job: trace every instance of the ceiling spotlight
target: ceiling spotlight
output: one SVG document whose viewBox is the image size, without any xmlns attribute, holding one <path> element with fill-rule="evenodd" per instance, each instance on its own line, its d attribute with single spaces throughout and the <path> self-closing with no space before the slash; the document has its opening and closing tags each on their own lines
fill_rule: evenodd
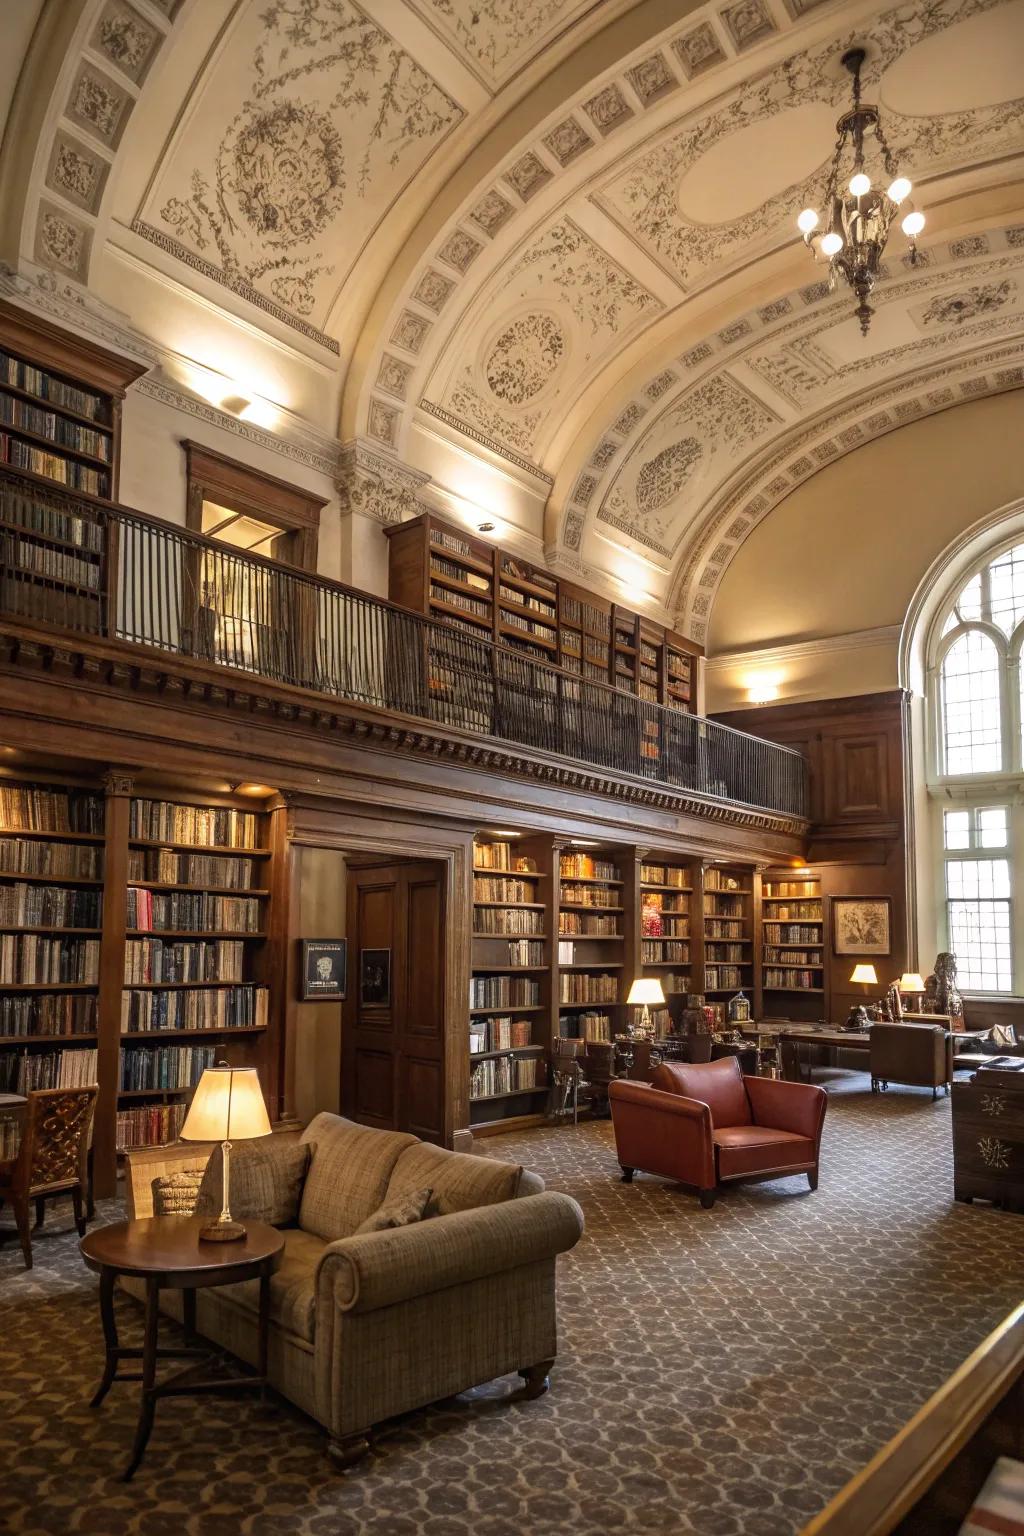
<svg viewBox="0 0 1024 1536">
<path fill-rule="evenodd" d="M 482 533 L 490 533 L 495 531 L 495 524 L 490 521 L 485 521 L 478 524 L 478 531 Z"/>
</svg>

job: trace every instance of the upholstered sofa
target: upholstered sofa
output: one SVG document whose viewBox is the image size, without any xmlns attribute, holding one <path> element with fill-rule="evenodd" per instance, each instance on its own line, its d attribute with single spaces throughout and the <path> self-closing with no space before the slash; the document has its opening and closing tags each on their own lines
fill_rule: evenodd
<svg viewBox="0 0 1024 1536">
<path fill-rule="evenodd" d="M 944 1087 L 948 1095 L 954 1071 L 953 1043 L 951 1034 L 940 1025 L 906 1022 L 878 1022 L 871 1026 L 869 1054 L 872 1092 L 887 1089 L 890 1083 L 931 1088 L 933 1099 L 937 1098 L 939 1087 Z"/>
<path fill-rule="evenodd" d="M 404 1134 L 368 1129 L 331 1114 L 319 1114 L 300 1136 L 313 1150 L 302 1185 L 297 1224 L 285 1229 L 285 1255 L 271 1282 L 269 1377 L 278 1391 L 328 1429 L 330 1454 L 345 1465 L 367 1450 L 370 1429 L 385 1420 L 514 1371 L 524 1377 L 523 1397 L 540 1396 L 556 1353 L 555 1266 L 557 1255 L 575 1246 L 583 1230 L 582 1212 L 568 1196 L 545 1191 L 541 1178 L 510 1163 L 440 1149 Z M 253 1365 L 257 1359 L 257 1280 L 197 1293 L 198 1332 Z M 129 1215 L 140 1218 L 154 1214 L 154 1194 L 167 1174 L 200 1167 L 210 1154 L 185 1145 L 128 1157 Z M 356 1229 L 380 1207 L 429 1186 L 435 1215 L 411 1225 L 356 1235 Z M 181 1292 L 161 1290 L 161 1307 L 181 1320 Z M 122 1278 L 122 1287 L 138 1297 L 141 1283 Z"/>
</svg>

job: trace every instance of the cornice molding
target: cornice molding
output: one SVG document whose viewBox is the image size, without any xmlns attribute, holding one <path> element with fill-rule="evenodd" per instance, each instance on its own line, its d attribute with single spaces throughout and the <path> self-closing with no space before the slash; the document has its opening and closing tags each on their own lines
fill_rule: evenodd
<svg viewBox="0 0 1024 1536">
<path fill-rule="evenodd" d="M 623 776 L 568 759 L 562 760 L 495 739 L 483 739 L 445 727 L 234 672 L 228 668 L 212 669 L 116 642 L 87 642 L 75 636 L 44 638 L 22 632 L 17 625 L 7 620 L 0 621 L 0 667 L 53 675 L 96 687 L 183 703 L 230 716 L 236 723 L 243 717 L 280 721 L 290 734 L 327 732 L 370 748 L 499 774 L 506 777 L 589 794 L 749 831 L 804 837 L 810 824 L 801 818 L 714 800 L 664 784 Z"/>
<path fill-rule="evenodd" d="M 408 520 L 427 510 L 419 496 L 432 479 L 429 473 L 409 468 L 365 440 L 358 437 L 340 449 L 335 483 L 341 503 L 342 512 L 365 516 L 385 526 Z"/>
<path fill-rule="evenodd" d="M 719 672 L 731 670 L 737 666 L 782 663 L 810 657 L 830 652 L 867 649 L 880 645 L 898 645 L 902 629 L 902 625 L 894 624 L 818 638 L 811 638 L 792 642 L 717 653 L 707 658 L 706 665 L 708 672 Z"/>
</svg>

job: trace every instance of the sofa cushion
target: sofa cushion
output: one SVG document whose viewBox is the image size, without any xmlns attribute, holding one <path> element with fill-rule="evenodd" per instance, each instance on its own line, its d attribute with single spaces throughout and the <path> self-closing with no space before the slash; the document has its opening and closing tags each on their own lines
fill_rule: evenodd
<svg viewBox="0 0 1024 1536">
<path fill-rule="evenodd" d="M 317 1115 L 303 1133 L 302 1142 L 315 1143 L 315 1151 L 305 1181 L 299 1213 L 300 1227 L 327 1242 L 352 1235 L 364 1220 L 381 1206 L 389 1192 L 389 1180 L 396 1162 L 405 1150 L 416 1145 L 415 1136 L 364 1127 L 327 1112 Z M 426 1186 L 432 1181 L 424 1176 L 404 1188 L 413 1189 Z"/>
<path fill-rule="evenodd" d="M 388 1230 L 405 1226 L 421 1221 L 427 1216 L 433 1192 L 429 1187 L 398 1196 L 386 1202 L 357 1228 L 356 1235 Z"/>
<path fill-rule="evenodd" d="M 522 1166 L 468 1154 L 452 1152 L 427 1143 L 417 1143 L 402 1152 L 394 1167 L 387 1190 L 387 1201 L 429 1185 L 433 1189 L 434 1207 L 437 1214 L 444 1215 L 502 1202 L 516 1197 L 522 1172 Z"/>
<path fill-rule="evenodd" d="M 273 1324 L 310 1344 L 314 1342 L 317 1268 L 326 1245 L 321 1239 L 294 1227 L 283 1234 L 285 1245 L 281 1262 L 270 1278 L 270 1317 Z M 253 1279 L 218 1289 L 218 1294 L 229 1297 L 257 1318 L 259 1306 L 259 1279 Z"/>
<path fill-rule="evenodd" d="M 713 1062 L 696 1064 L 661 1063 L 651 1075 L 651 1086 L 662 1091 L 676 1093 L 709 1105 L 714 1126 L 750 1125 L 752 1117 L 741 1068 L 736 1057 L 727 1057 Z"/>
<path fill-rule="evenodd" d="M 186 1167 L 154 1180 L 152 1185 L 153 1215 L 158 1216 L 197 1214 L 197 1203 L 205 1166 L 205 1162 Z"/>
<path fill-rule="evenodd" d="M 304 1180 L 310 1163 L 311 1146 L 289 1136 L 271 1135 L 260 1139 L 231 1144 L 229 1203 L 233 1217 L 263 1221 L 272 1226 L 294 1225 L 298 1219 Z M 204 1171 L 195 1208 L 195 1214 L 218 1214 L 222 1205 L 223 1169 L 222 1147 L 217 1145 L 211 1155 Z"/>
<path fill-rule="evenodd" d="M 815 1142 L 811 1139 L 789 1132 L 756 1125 L 726 1127 L 713 1132 L 719 1178 L 724 1179 L 759 1173 L 778 1168 L 799 1167 L 816 1162 Z"/>
</svg>

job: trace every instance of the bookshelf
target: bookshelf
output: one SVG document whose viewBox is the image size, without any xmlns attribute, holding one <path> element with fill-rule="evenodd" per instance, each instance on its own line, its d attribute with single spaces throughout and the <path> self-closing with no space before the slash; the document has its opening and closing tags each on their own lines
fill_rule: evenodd
<svg viewBox="0 0 1024 1536">
<path fill-rule="evenodd" d="M 98 1001 L 103 872 L 104 808 L 102 795 L 82 785 L 59 786 L 30 779 L 0 781 L 0 1090 L 24 1094 L 35 1088 L 82 1086 L 97 1082 Z"/>
<path fill-rule="evenodd" d="M 632 979 L 627 961 L 627 895 L 621 867 L 614 854 L 599 848 L 592 852 L 570 847 L 559 850 L 558 867 L 557 1036 L 598 1042 L 611 1040 L 619 1027 L 624 984 Z"/>
<path fill-rule="evenodd" d="M 672 1016 L 677 1017 L 686 995 L 694 991 L 694 938 L 692 932 L 693 871 L 690 863 L 651 855 L 641 861 L 638 873 L 638 893 L 639 973 L 660 980 L 668 1005 L 655 1020 L 656 1034 L 664 1034 Z"/>
<path fill-rule="evenodd" d="M 111 500 L 117 500 L 122 401 L 128 386 L 146 370 L 144 366 L 52 325 L 9 302 L 0 301 L 0 462 L 25 470 L 75 491 Z"/>
<path fill-rule="evenodd" d="M 611 604 L 585 589 L 559 581 L 559 664 L 563 670 L 574 673 L 590 681 L 607 682 L 609 671 L 611 620 Z"/>
<path fill-rule="evenodd" d="M 541 842 L 480 836 L 474 842 L 473 879 L 473 925 L 469 1022 L 470 1124 L 474 1131 L 505 1128 L 510 1120 L 542 1119 L 548 1087 L 551 932 L 550 853 Z"/>
<path fill-rule="evenodd" d="M 704 994 L 709 997 L 730 997 L 741 990 L 750 999 L 752 1014 L 755 1008 L 754 874 L 750 868 L 714 865 L 705 867 L 703 874 L 703 910 Z"/>
<path fill-rule="evenodd" d="M 787 1011 L 799 1009 L 801 999 L 807 996 L 814 1000 L 808 1011 L 816 1018 L 822 1013 L 822 1005 L 815 1000 L 824 994 L 827 986 L 823 897 L 820 877 L 808 873 L 797 875 L 790 871 L 769 871 L 763 876 L 761 907 L 762 937 L 762 985 L 766 999 L 778 997 Z"/>
</svg>

